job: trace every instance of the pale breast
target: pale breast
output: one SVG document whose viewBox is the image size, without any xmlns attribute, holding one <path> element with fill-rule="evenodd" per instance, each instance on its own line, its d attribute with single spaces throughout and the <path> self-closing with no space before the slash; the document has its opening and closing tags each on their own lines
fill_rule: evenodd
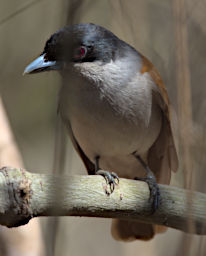
<svg viewBox="0 0 206 256">
<path fill-rule="evenodd" d="M 96 83 L 81 76 L 71 75 L 62 88 L 60 95 L 59 109 L 63 120 L 69 121 L 71 125 L 73 133 L 80 146 L 87 156 L 92 160 L 98 155 L 104 157 L 106 162 L 108 158 L 119 156 L 126 156 L 131 154 L 135 151 L 142 153 L 146 153 L 156 139 L 160 131 L 161 123 L 161 114 L 159 109 L 152 101 L 152 84 L 147 84 L 147 79 L 142 74 L 140 78 L 137 76 L 135 80 L 131 80 L 127 85 L 118 84 L 116 80 L 116 86 L 111 86 L 111 79 L 109 84 L 103 80 Z"/>
</svg>

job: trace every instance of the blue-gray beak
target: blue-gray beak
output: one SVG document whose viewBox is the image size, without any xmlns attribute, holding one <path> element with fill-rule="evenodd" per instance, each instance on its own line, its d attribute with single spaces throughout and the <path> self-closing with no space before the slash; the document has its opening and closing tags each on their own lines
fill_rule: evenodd
<svg viewBox="0 0 206 256">
<path fill-rule="evenodd" d="M 56 70 L 60 70 L 61 67 L 60 66 L 56 61 L 45 61 L 44 56 L 46 54 L 43 54 L 37 58 L 26 67 L 23 73 L 23 75 L 28 74 L 32 74 L 45 71 Z"/>
</svg>

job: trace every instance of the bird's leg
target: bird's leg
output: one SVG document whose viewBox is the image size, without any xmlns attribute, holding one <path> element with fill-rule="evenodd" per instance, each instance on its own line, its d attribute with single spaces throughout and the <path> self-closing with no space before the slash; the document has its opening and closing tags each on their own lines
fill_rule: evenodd
<svg viewBox="0 0 206 256">
<path fill-rule="evenodd" d="M 117 174 L 116 173 L 103 170 L 101 170 L 99 166 L 99 162 L 100 156 L 96 156 L 95 159 L 95 175 L 100 175 L 104 177 L 105 179 L 107 184 L 109 184 L 111 192 L 111 194 L 114 190 L 116 184 L 117 186 L 119 182 L 119 178 Z"/>
<path fill-rule="evenodd" d="M 156 211 L 159 206 L 160 200 L 160 194 L 159 187 L 156 181 L 155 175 L 154 174 L 149 167 L 143 160 L 139 155 L 134 155 L 142 165 L 144 168 L 147 174 L 148 175 L 144 178 L 141 178 L 135 177 L 135 180 L 138 180 L 143 181 L 147 183 L 150 191 L 150 196 L 149 200 L 152 205 L 152 214 Z"/>
</svg>

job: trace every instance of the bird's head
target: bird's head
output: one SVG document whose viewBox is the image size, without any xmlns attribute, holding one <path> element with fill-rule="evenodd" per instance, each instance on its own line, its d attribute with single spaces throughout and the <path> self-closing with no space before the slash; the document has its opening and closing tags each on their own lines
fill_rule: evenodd
<svg viewBox="0 0 206 256">
<path fill-rule="evenodd" d="M 63 70 L 69 68 L 71 64 L 88 62 L 97 62 L 102 64 L 110 62 L 111 60 L 115 60 L 116 57 L 124 54 L 124 48 L 126 44 L 118 38 L 111 32 L 100 26 L 93 24 L 76 24 L 78 25 L 69 26 L 62 29 L 53 34 L 50 38 L 46 43 L 43 51 L 40 56 L 27 66 L 24 71 L 24 74 L 29 74 L 36 73 L 44 71 L 57 70 Z"/>
</svg>

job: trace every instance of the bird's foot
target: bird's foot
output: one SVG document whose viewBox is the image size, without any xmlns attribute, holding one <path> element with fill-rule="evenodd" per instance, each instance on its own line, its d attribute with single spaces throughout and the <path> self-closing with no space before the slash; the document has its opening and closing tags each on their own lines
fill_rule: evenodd
<svg viewBox="0 0 206 256">
<path fill-rule="evenodd" d="M 159 187 L 157 183 L 156 178 L 154 174 L 149 167 L 139 155 L 135 155 L 136 152 L 134 152 L 134 155 L 142 165 L 144 168 L 147 174 L 148 175 L 144 178 L 140 178 L 136 177 L 135 180 L 140 180 L 146 182 L 148 185 L 150 192 L 149 202 L 151 203 L 151 214 L 152 214 L 158 209 L 160 202 L 160 194 Z"/>
<path fill-rule="evenodd" d="M 153 173 L 150 171 L 147 176 L 148 177 L 142 178 L 135 177 L 135 180 L 138 180 L 146 182 L 148 185 L 150 192 L 149 202 L 151 203 L 151 214 L 152 214 L 158 209 L 160 202 L 160 194 L 159 187 L 156 181 L 156 179 Z"/>
<path fill-rule="evenodd" d="M 101 170 L 97 170 L 95 174 L 103 176 L 105 178 L 106 182 L 109 186 L 110 187 L 110 191 L 109 192 L 106 188 L 105 191 L 107 195 L 108 193 L 108 195 L 112 193 L 114 191 L 115 187 L 115 186 L 119 184 L 119 178 L 117 174 L 116 173 L 103 170 L 99 169 Z"/>
</svg>

